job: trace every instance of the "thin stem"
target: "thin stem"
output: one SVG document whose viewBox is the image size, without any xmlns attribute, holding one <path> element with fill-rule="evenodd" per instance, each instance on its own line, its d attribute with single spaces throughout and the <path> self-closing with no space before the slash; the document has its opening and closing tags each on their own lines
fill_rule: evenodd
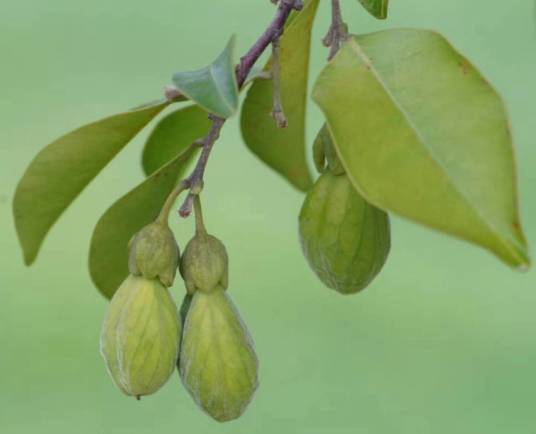
<svg viewBox="0 0 536 434">
<path fill-rule="evenodd" d="M 276 15 L 265 31 L 242 58 L 236 68 L 236 77 L 239 89 L 243 86 L 248 75 L 258 59 L 265 50 L 272 42 L 283 34 L 285 25 L 293 9 L 301 10 L 303 6 L 302 0 L 279 0 Z M 179 210 L 179 214 L 183 217 L 188 217 L 191 213 L 194 202 L 195 196 L 199 194 L 203 187 L 203 179 L 207 163 L 214 144 L 219 136 L 226 119 L 211 114 L 212 126 L 207 136 L 199 142 L 202 144 L 202 153 L 193 171 L 185 181 L 190 189 L 190 192 Z"/>
<path fill-rule="evenodd" d="M 300 10 L 303 8 L 303 4 L 301 0 L 280 0 L 279 3 L 278 9 L 274 18 L 268 27 L 246 54 L 241 58 L 240 63 L 237 68 L 237 81 L 240 89 L 241 88 L 250 71 L 260 56 L 275 38 L 280 36 L 283 32 L 285 24 L 289 17 L 293 9 Z"/>
<path fill-rule="evenodd" d="M 225 119 L 212 115 L 210 115 L 212 122 L 211 128 L 207 136 L 202 142 L 202 152 L 193 171 L 185 181 L 190 189 L 190 193 L 179 210 L 179 214 L 183 217 L 187 217 L 190 215 L 192 208 L 193 196 L 197 196 L 201 191 L 203 187 L 204 174 L 205 172 L 207 163 L 214 144 L 219 137 L 222 128 L 225 122 Z"/>
<path fill-rule="evenodd" d="M 189 188 L 187 182 L 181 181 L 177 186 L 170 194 L 167 198 L 156 220 L 158 222 L 162 224 L 167 225 L 172 206 L 177 198 L 181 193 Z"/>
<path fill-rule="evenodd" d="M 202 235 L 206 235 L 207 233 L 204 224 L 202 209 L 201 205 L 200 196 L 196 195 L 193 201 L 193 204 L 195 213 L 196 229 L 196 233 Z"/>
<path fill-rule="evenodd" d="M 285 128 L 288 126 L 288 122 L 284 112 L 281 97 L 281 88 L 280 65 L 280 39 L 278 36 L 272 43 L 272 65 L 271 69 L 272 73 L 272 82 L 273 106 L 271 114 L 279 128 Z"/>
<path fill-rule="evenodd" d="M 340 4 L 340 0 L 332 0 L 332 21 L 335 22 L 342 22 L 342 13 Z"/>
<path fill-rule="evenodd" d="M 331 0 L 332 10 L 332 22 L 327 34 L 323 40 L 324 45 L 331 48 L 330 49 L 328 60 L 330 60 L 335 56 L 342 45 L 348 38 L 348 28 L 342 17 L 342 12 L 340 4 L 340 0 Z"/>
</svg>

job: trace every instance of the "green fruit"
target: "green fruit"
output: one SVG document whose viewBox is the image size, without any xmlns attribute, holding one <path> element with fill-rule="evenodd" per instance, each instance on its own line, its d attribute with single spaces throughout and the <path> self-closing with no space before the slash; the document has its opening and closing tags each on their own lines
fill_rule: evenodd
<svg viewBox="0 0 536 434">
<path fill-rule="evenodd" d="M 180 269 L 186 285 L 187 291 L 191 294 L 198 290 L 209 292 L 218 286 L 226 289 L 228 285 L 228 257 L 225 247 L 221 241 L 215 237 L 203 231 L 198 231 L 194 237 L 188 243 L 181 259 L 181 265 Z"/>
<path fill-rule="evenodd" d="M 209 292 L 196 291 L 187 314 L 181 347 L 179 371 L 184 384 L 195 401 L 205 412 L 220 422 L 228 421 L 239 417 L 245 410 L 251 400 L 258 385 L 258 363 L 252 340 L 237 310 L 228 296 L 220 286 Z"/>
<path fill-rule="evenodd" d="M 129 275 L 113 296 L 103 324 L 100 342 L 102 355 L 114 383 L 121 391 L 130 396 L 140 397 L 154 393 L 167 381 L 175 368 L 179 349 L 181 327 L 176 306 L 167 289 L 157 280 Z"/>
<path fill-rule="evenodd" d="M 162 284 L 168 287 L 172 286 L 179 262 L 180 251 L 172 232 L 166 224 L 156 221 L 146 226 L 142 229 L 134 236 L 129 244 L 129 270 L 131 274 L 138 276 L 142 276 L 148 279 L 159 279 Z"/>
<path fill-rule="evenodd" d="M 352 185 L 346 175 L 334 175 L 330 173 L 323 173 L 307 195 L 300 214 L 299 225 L 301 242 L 304 253 L 312 269 L 325 285 L 344 294 L 355 293 L 363 289 L 372 281 L 382 268 L 387 258 L 390 248 L 390 231 L 388 215 L 365 201 Z"/>
</svg>

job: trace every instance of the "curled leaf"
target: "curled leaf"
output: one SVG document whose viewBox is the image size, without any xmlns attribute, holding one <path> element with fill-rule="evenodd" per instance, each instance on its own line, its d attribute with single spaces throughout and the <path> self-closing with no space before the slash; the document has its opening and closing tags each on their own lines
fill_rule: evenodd
<svg viewBox="0 0 536 434">
<path fill-rule="evenodd" d="M 223 51 L 213 63 L 207 67 L 196 71 L 186 72 L 179 72 L 173 75 L 173 81 L 178 90 L 207 111 L 223 118 L 227 118 L 233 115 L 236 111 L 238 107 L 238 86 L 236 80 L 234 59 L 235 43 L 235 37 L 233 36 Z"/>
</svg>

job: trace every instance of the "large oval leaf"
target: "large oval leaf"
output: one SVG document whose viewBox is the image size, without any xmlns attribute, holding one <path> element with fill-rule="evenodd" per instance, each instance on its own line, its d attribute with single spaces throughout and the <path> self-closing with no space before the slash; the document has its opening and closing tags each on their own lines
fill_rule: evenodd
<svg viewBox="0 0 536 434">
<path fill-rule="evenodd" d="M 16 227 L 23 250 L 26 264 L 31 264 L 35 259 L 46 234 L 64 211 L 87 185 L 133 137 L 170 103 L 163 101 L 112 116 L 82 127 L 58 139 L 44 148 L 32 161 L 18 185 L 14 199 L 13 208 Z"/>
<path fill-rule="evenodd" d="M 523 267 L 529 263 L 526 243 L 519 222 L 513 150 L 510 132 L 504 106 L 499 96 L 474 67 L 439 34 L 421 30 L 392 30 L 352 38 L 342 48 L 334 60 L 324 69 L 315 86 L 314 98 L 324 112 L 339 155 L 350 178 L 358 189 L 371 203 L 426 225 L 485 247 L 512 266 Z"/>
<path fill-rule="evenodd" d="M 224 50 L 212 64 L 205 68 L 199 70 L 188 72 L 178 72 L 173 77 L 173 82 L 180 92 L 195 102 L 209 112 L 224 118 L 228 118 L 234 114 L 238 106 L 238 87 L 236 79 L 234 59 L 235 43 L 235 37 L 233 36 Z"/>
<path fill-rule="evenodd" d="M 142 163 L 144 171 L 147 175 L 150 175 L 173 159 L 182 152 L 196 140 L 204 137 L 209 129 L 211 124 L 207 112 L 202 109 L 198 106 L 190 106 L 175 111 L 162 118 L 153 130 L 145 145 L 142 157 Z"/>
<path fill-rule="evenodd" d="M 289 180 L 298 189 L 305 191 L 312 185 L 311 177 L 307 164 L 305 154 L 305 122 L 311 31 L 319 0 L 310 0 L 305 5 L 303 10 L 292 19 L 281 39 L 280 61 L 281 65 L 281 96 L 284 110 L 288 120 L 288 127 L 283 129 L 277 127 L 270 115 L 272 108 L 272 80 L 258 80 L 254 82 L 248 93 L 242 109 L 241 126 L 244 141 L 250 150 L 269 166 Z M 264 70 L 269 71 L 271 67 L 270 61 Z"/>
<path fill-rule="evenodd" d="M 180 155 L 152 175 L 134 189 L 120 199 L 110 208 L 106 211 L 97 224 L 92 237 L 89 258 L 89 266 L 92 279 L 97 287 L 106 298 L 111 298 L 120 284 L 128 274 L 128 258 L 127 245 L 133 235 L 143 227 L 156 219 L 166 199 L 177 183 L 188 164 L 195 155 L 195 146 L 190 146 Z"/>
<path fill-rule="evenodd" d="M 370 14 L 379 19 L 386 19 L 388 14 L 388 6 L 389 0 L 359 0 L 363 6 Z"/>
</svg>

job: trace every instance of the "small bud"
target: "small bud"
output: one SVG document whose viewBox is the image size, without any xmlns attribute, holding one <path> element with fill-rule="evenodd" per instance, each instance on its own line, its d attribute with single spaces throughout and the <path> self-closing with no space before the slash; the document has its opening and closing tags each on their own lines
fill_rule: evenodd
<svg viewBox="0 0 536 434">
<path fill-rule="evenodd" d="M 254 349 L 254 344 L 235 306 L 222 288 L 218 288 L 209 293 L 199 291 L 195 292 L 187 313 L 181 349 L 179 370 L 183 383 L 197 404 L 214 419 L 223 422 L 238 418 L 245 410 L 251 400 L 258 385 L 258 362 Z"/>
<path fill-rule="evenodd" d="M 105 360 L 110 376 L 117 387 L 126 394 L 137 398 L 154 393 L 166 382 L 174 370 L 178 356 L 181 327 L 176 306 L 167 289 L 157 280 L 129 275 L 113 296 L 103 324 L 100 341 L 101 353 Z"/>
<path fill-rule="evenodd" d="M 204 232 L 198 232 L 188 243 L 182 256 L 180 269 L 186 285 L 187 290 L 191 295 L 197 290 L 208 292 L 212 291 L 215 287 L 219 286 L 226 289 L 228 285 L 228 257 L 225 247 L 221 241 L 215 237 Z"/>
<path fill-rule="evenodd" d="M 148 279 L 158 278 L 162 284 L 168 287 L 172 286 L 178 265 L 180 252 L 174 236 L 172 232 L 166 224 L 156 221 L 146 226 L 137 233 L 132 239 L 129 245 L 129 270 L 131 274 L 138 276 L 142 276 Z"/>
</svg>

